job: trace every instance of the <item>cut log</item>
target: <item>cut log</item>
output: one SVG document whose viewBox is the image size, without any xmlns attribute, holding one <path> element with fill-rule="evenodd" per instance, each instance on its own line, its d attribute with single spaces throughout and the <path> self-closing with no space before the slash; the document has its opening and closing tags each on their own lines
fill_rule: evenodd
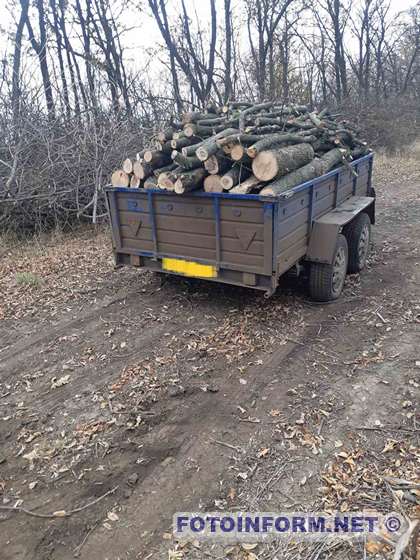
<svg viewBox="0 0 420 560">
<path fill-rule="evenodd" d="M 270 184 L 266 186 L 260 191 L 260 195 L 269 196 L 275 196 L 294 187 L 295 186 L 320 176 L 324 173 L 324 163 L 320 158 L 315 158 L 314 160 L 300 168 L 291 172 Z"/>
<path fill-rule="evenodd" d="M 132 175 L 130 179 L 130 187 L 133 188 L 140 188 L 141 184 L 141 180 L 136 175 Z"/>
<path fill-rule="evenodd" d="M 153 189 L 157 188 L 157 179 L 152 175 L 146 179 L 143 186 L 144 189 Z"/>
<path fill-rule="evenodd" d="M 252 175 L 240 184 L 232 188 L 229 192 L 232 194 L 248 194 L 259 187 L 263 185 L 254 175 Z"/>
<path fill-rule="evenodd" d="M 224 125 L 218 125 L 214 127 L 204 126 L 200 126 L 196 124 L 186 124 L 184 127 L 184 133 L 186 137 L 196 136 L 203 137 L 203 138 L 212 136 L 213 135 L 224 130 Z"/>
<path fill-rule="evenodd" d="M 130 158 L 126 158 L 123 162 L 122 166 L 122 170 L 126 173 L 129 174 L 133 172 L 133 163 L 131 159 Z"/>
<path fill-rule="evenodd" d="M 313 179 L 322 175 L 330 170 L 342 161 L 346 151 L 338 148 L 336 148 L 326 153 L 322 158 L 315 158 L 314 160 L 300 168 L 284 176 L 263 188 L 260 192 L 261 195 L 275 196 L 300 184 Z"/>
<path fill-rule="evenodd" d="M 273 149 L 279 147 L 283 145 L 291 144 L 304 143 L 304 142 L 311 143 L 316 141 L 318 139 L 314 136 L 310 136 L 304 137 L 297 134 L 289 133 L 280 133 L 264 137 L 260 139 L 254 144 L 247 148 L 247 153 L 249 157 L 254 158 L 261 152 L 267 150 Z"/>
<path fill-rule="evenodd" d="M 173 151 L 171 156 L 173 161 L 179 166 L 185 169 L 189 170 L 197 168 L 202 166 L 202 162 L 198 158 L 194 157 L 187 157 L 176 151 Z"/>
<path fill-rule="evenodd" d="M 218 115 L 213 113 L 190 112 L 187 112 L 183 114 L 182 119 L 183 124 L 194 123 L 200 120 L 214 120 L 218 121 L 219 119 Z"/>
<path fill-rule="evenodd" d="M 159 132 L 158 131 L 157 138 L 161 143 L 165 143 L 166 141 L 170 141 L 173 137 L 173 132 L 174 134 L 175 130 L 173 127 L 169 127 Z"/>
<path fill-rule="evenodd" d="M 251 170 L 243 165 L 238 164 L 240 165 L 236 165 L 223 175 L 221 179 L 221 183 L 224 190 L 229 190 L 235 186 L 242 181 L 246 180 L 251 174 Z"/>
<path fill-rule="evenodd" d="M 245 154 L 246 156 L 246 151 L 245 147 L 241 144 L 237 144 L 232 147 L 232 149 L 230 155 L 231 159 L 235 161 L 241 161 Z"/>
<path fill-rule="evenodd" d="M 247 146 L 255 143 L 262 139 L 262 137 L 256 134 L 235 134 L 217 139 L 217 143 L 221 146 L 228 144 L 242 144 Z"/>
<path fill-rule="evenodd" d="M 157 168 L 153 170 L 153 175 L 156 177 L 160 177 L 158 176 L 162 173 L 167 173 L 172 171 L 177 168 L 177 165 L 173 163 L 172 163 L 168 165 L 160 168 Z"/>
<path fill-rule="evenodd" d="M 147 150 L 144 155 L 144 161 L 150 164 L 152 168 L 156 168 L 161 167 L 170 163 L 171 159 L 170 155 L 164 153 L 160 151 Z"/>
<path fill-rule="evenodd" d="M 128 174 L 121 169 L 120 169 L 113 171 L 111 178 L 111 182 L 112 186 L 117 187 L 128 187 L 130 182 L 130 179 Z"/>
<path fill-rule="evenodd" d="M 229 158 L 225 156 L 223 151 L 220 151 L 215 154 L 211 156 L 204 162 L 204 166 L 208 173 L 213 175 L 218 174 L 222 174 L 228 170 L 232 166 L 232 162 Z"/>
<path fill-rule="evenodd" d="M 286 174 L 307 164 L 314 158 L 314 151 L 311 144 L 303 143 L 275 150 L 261 151 L 253 161 L 252 168 L 254 174 L 260 181 L 267 181 Z"/>
<path fill-rule="evenodd" d="M 244 131 L 247 118 L 253 113 L 255 113 L 261 111 L 261 110 L 270 108 L 273 106 L 273 102 L 267 102 L 265 103 L 257 104 L 247 108 L 245 110 L 241 111 L 239 118 L 239 128 L 242 133 Z"/>
<path fill-rule="evenodd" d="M 204 161 L 216 153 L 219 149 L 219 145 L 217 144 L 217 140 L 230 135 L 235 134 L 238 130 L 231 128 L 227 128 L 214 135 L 209 139 L 201 144 L 196 151 L 196 156 L 202 161 Z"/>
<path fill-rule="evenodd" d="M 157 186 L 162 189 L 172 191 L 174 191 L 175 187 L 175 183 L 178 177 L 179 176 L 172 172 L 164 172 L 159 175 L 159 176 L 157 180 Z"/>
<path fill-rule="evenodd" d="M 183 194 L 183 193 L 198 189 L 203 185 L 203 181 L 206 175 L 206 171 L 202 168 L 198 168 L 193 170 L 182 173 L 178 178 L 175 183 L 175 192 L 178 194 Z"/>
<path fill-rule="evenodd" d="M 207 192 L 214 192 L 219 193 L 223 192 L 223 187 L 221 181 L 221 176 L 216 174 L 217 175 L 210 175 L 204 179 L 204 191 Z"/>
<path fill-rule="evenodd" d="M 181 153 L 185 156 L 194 156 L 196 155 L 196 151 L 203 143 L 203 141 L 199 141 L 199 142 L 186 147 L 182 148 Z"/>
<path fill-rule="evenodd" d="M 186 138 L 188 137 L 184 137 L 177 140 L 173 139 L 170 141 L 172 149 L 175 150 L 180 151 L 185 147 L 191 146 L 191 145 L 200 143 L 200 139 L 198 137 L 194 137 Z"/>
<path fill-rule="evenodd" d="M 164 153 L 165 154 L 171 154 L 173 149 L 171 143 L 171 141 L 168 141 L 164 143 L 158 142 L 156 142 L 156 150 Z"/>
<path fill-rule="evenodd" d="M 211 115 L 212 117 L 214 116 L 214 118 L 208 119 L 210 118 L 201 119 L 197 121 L 196 120 L 197 125 L 202 126 L 210 126 L 212 127 L 218 125 L 226 124 L 226 118 L 224 117 L 218 117 L 215 115 Z"/>
<path fill-rule="evenodd" d="M 345 158 L 347 151 L 346 149 L 338 148 L 334 148 L 326 153 L 320 158 L 323 163 L 324 167 L 324 173 L 325 173 L 334 168 L 337 164 L 342 163 Z"/>
<path fill-rule="evenodd" d="M 153 173 L 153 167 L 149 164 L 143 161 L 136 160 L 133 165 L 133 171 L 134 175 L 135 175 L 142 180 L 152 175 Z"/>
</svg>

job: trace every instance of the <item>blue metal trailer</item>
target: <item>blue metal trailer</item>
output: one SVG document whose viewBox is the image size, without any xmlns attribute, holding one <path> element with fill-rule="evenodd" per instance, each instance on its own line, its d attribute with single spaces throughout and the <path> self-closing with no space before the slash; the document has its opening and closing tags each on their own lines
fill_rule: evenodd
<svg viewBox="0 0 420 560">
<path fill-rule="evenodd" d="M 279 276 L 294 268 L 297 272 L 309 268 L 309 286 L 312 297 L 321 301 L 336 299 L 342 291 L 346 274 L 360 271 L 365 265 L 370 243 L 371 224 L 375 222 L 375 195 L 372 183 L 373 154 L 369 154 L 313 180 L 297 186 L 275 197 L 223 193 L 192 192 L 186 195 L 155 189 L 149 190 L 117 187 L 105 189 L 112 230 L 114 252 L 117 265 L 130 265 L 167 273 L 200 278 L 263 290 L 269 297 L 277 289 Z"/>
</svg>

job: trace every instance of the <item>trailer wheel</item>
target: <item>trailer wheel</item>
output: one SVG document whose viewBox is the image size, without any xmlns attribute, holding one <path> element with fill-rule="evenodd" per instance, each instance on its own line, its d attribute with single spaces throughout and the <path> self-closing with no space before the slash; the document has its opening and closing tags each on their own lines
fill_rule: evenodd
<svg viewBox="0 0 420 560">
<path fill-rule="evenodd" d="M 357 273 L 364 269 L 366 264 L 368 254 L 369 254 L 371 234 L 371 224 L 369 216 L 365 213 L 361 213 L 356 217 L 343 229 L 348 243 L 349 254 L 348 271 L 350 273 Z"/>
<path fill-rule="evenodd" d="M 309 288 L 311 297 L 318 301 L 329 301 L 337 299 L 340 296 L 343 289 L 347 271 L 348 261 L 348 245 L 345 235 L 338 234 L 336 246 L 331 264 L 311 263 L 309 278 Z"/>
</svg>

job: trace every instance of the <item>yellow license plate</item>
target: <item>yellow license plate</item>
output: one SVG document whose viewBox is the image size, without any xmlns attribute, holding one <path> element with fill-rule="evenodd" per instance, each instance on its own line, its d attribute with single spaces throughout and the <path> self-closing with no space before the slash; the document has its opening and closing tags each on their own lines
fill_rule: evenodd
<svg viewBox="0 0 420 560">
<path fill-rule="evenodd" d="M 176 273 L 191 277 L 212 278 L 217 277 L 217 272 L 215 267 L 211 265 L 206 265 L 195 262 L 178 259 L 167 258 L 163 258 L 162 263 L 162 268 L 165 270 Z"/>
</svg>

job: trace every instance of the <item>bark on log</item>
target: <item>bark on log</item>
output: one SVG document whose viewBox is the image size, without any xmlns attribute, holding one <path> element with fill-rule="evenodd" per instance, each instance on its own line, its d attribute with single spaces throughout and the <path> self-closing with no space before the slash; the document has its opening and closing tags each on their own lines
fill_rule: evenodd
<svg viewBox="0 0 420 560">
<path fill-rule="evenodd" d="M 170 142 L 173 150 L 181 151 L 184 147 L 188 147 L 192 145 L 197 144 L 201 142 L 199 138 L 197 137 L 184 137 L 177 140 L 173 138 Z"/>
<path fill-rule="evenodd" d="M 254 175 L 252 175 L 240 184 L 232 188 L 229 192 L 232 194 L 248 194 L 259 187 L 263 185 Z"/>
<path fill-rule="evenodd" d="M 218 146 L 223 146 L 227 144 L 242 144 L 247 146 L 255 143 L 262 139 L 262 137 L 258 135 L 254 134 L 232 134 L 234 135 L 229 135 L 225 137 L 217 139 Z"/>
<path fill-rule="evenodd" d="M 133 163 L 131 159 L 130 158 L 126 158 L 123 162 L 122 166 L 122 170 L 126 173 L 129 174 L 133 172 Z"/>
<path fill-rule="evenodd" d="M 133 165 L 133 172 L 136 176 L 142 180 L 143 180 L 152 175 L 153 173 L 153 167 L 149 164 L 143 161 L 137 160 L 136 160 Z"/>
<path fill-rule="evenodd" d="M 183 194 L 183 193 L 198 189 L 203 185 L 203 181 L 206 175 L 206 171 L 201 167 L 196 169 L 182 173 L 178 178 L 175 183 L 175 192 L 178 194 Z"/>
<path fill-rule="evenodd" d="M 178 174 L 173 172 L 164 172 L 159 175 L 159 176 L 157 180 L 157 184 L 159 188 L 166 190 L 173 191 L 175 190 L 175 183 L 178 177 Z"/>
<path fill-rule="evenodd" d="M 204 180 L 204 191 L 207 192 L 214 192 L 219 193 L 223 192 L 223 187 L 221 181 L 221 176 L 217 174 L 215 175 L 211 175 L 207 176 Z"/>
<path fill-rule="evenodd" d="M 164 143 L 158 142 L 156 142 L 156 150 L 164 153 L 169 155 L 171 154 L 173 149 L 171 143 L 171 141 L 169 141 Z"/>
<path fill-rule="evenodd" d="M 219 145 L 217 144 L 217 140 L 236 133 L 238 130 L 231 128 L 227 128 L 214 135 L 209 139 L 204 142 L 198 147 L 196 151 L 196 155 L 200 161 L 204 161 L 216 153 L 219 149 Z"/>
<path fill-rule="evenodd" d="M 165 143 L 166 141 L 170 141 L 173 137 L 173 132 L 174 134 L 175 130 L 173 127 L 169 127 L 157 133 L 157 138 L 161 143 Z"/>
<path fill-rule="evenodd" d="M 219 118 L 217 114 L 211 113 L 191 112 L 187 112 L 183 114 L 182 119 L 182 123 L 185 124 L 194 123 L 200 120 L 216 120 L 216 122 Z"/>
<path fill-rule="evenodd" d="M 184 126 L 184 132 L 185 136 L 189 137 L 193 136 L 197 136 L 205 138 L 213 135 L 224 130 L 225 129 L 224 125 L 219 125 L 214 127 L 204 126 L 200 126 L 196 124 L 188 124 Z"/>
<path fill-rule="evenodd" d="M 320 159 L 322 160 L 324 167 L 324 174 L 333 168 L 338 164 L 342 163 L 345 158 L 347 151 L 346 149 L 338 148 L 334 148 L 323 155 Z"/>
<path fill-rule="evenodd" d="M 171 159 L 170 155 L 164 153 L 159 151 L 148 150 L 145 153 L 143 158 L 145 162 L 151 164 L 152 168 L 156 168 L 161 167 L 170 163 Z"/>
<path fill-rule="evenodd" d="M 163 167 L 154 169 L 153 171 L 153 175 L 156 177 L 157 177 L 162 173 L 167 173 L 172 171 L 177 168 L 177 165 L 173 163 Z"/>
<path fill-rule="evenodd" d="M 260 152 L 253 161 L 252 168 L 254 174 L 260 181 L 267 181 L 286 174 L 307 164 L 314 158 L 314 151 L 311 144 L 304 143 L 274 150 Z"/>
<path fill-rule="evenodd" d="M 204 166 L 208 173 L 213 175 L 218 174 L 222 174 L 228 170 L 232 166 L 232 162 L 229 158 L 225 156 L 223 151 L 220 151 L 215 154 L 211 156 L 204 162 Z"/>
<path fill-rule="evenodd" d="M 321 158 L 315 158 L 314 160 L 300 168 L 284 176 L 265 187 L 260 192 L 261 195 L 275 196 L 300 184 L 320 176 L 332 169 L 336 165 L 342 161 L 346 150 L 335 148 L 328 152 Z"/>
<path fill-rule="evenodd" d="M 194 157 L 187 157 L 176 151 L 172 151 L 172 160 L 179 166 L 185 169 L 190 170 L 197 168 L 202 166 L 202 162 L 198 158 Z"/>
<path fill-rule="evenodd" d="M 267 103 L 263 103 L 251 106 L 241 112 L 239 118 L 239 128 L 242 133 L 244 131 L 247 118 L 253 113 L 266 109 L 270 108 L 273 106 L 273 102 L 265 102 Z"/>
<path fill-rule="evenodd" d="M 251 170 L 243 165 L 236 165 L 227 172 L 222 176 L 221 181 L 222 186 L 224 190 L 229 190 L 240 183 L 248 178 L 251 174 Z"/>
<path fill-rule="evenodd" d="M 121 169 L 116 169 L 113 173 L 111 177 L 111 182 L 112 186 L 117 187 L 128 187 L 129 185 L 130 179 L 128 174 Z"/>
<path fill-rule="evenodd" d="M 202 145 L 204 141 L 198 141 L 198 143 L 193 144 L 189 146 L 182 148 L 181 153 L 185 156 L 195 156 L 196 154 L 196 150 Z"/>
<path fill-rule="evenodd" d="M 143 186 L 144 189 L 153 189 L 157 188 L 157 179 L 152 175 L 146 179 Z"/>
<path fill-rule="evenodd" d="M 324 163 L 320 158 L 315 158 L 314 160 L 300 168 L 284 176 L 263 188 L 260 192 L 260 195 L 269 196 L 275 196 L 294 187 L 295 186 L 320 176 L 324 173 Z"/>
<path fill-rule="evenodd" d="M 247 148 L 247 153 L 249 157 L 254 158 L 261 152 L 267 150 L 287 144 L 294 144 L 308 142 L 306 143 L 311 143 L 316 141 L 316 137 L 313 136 L 303 137 L 296 134 L 288 133 L 280 133 L 267 136 L 259 140 L 254 144 Z"/>
</svg>

